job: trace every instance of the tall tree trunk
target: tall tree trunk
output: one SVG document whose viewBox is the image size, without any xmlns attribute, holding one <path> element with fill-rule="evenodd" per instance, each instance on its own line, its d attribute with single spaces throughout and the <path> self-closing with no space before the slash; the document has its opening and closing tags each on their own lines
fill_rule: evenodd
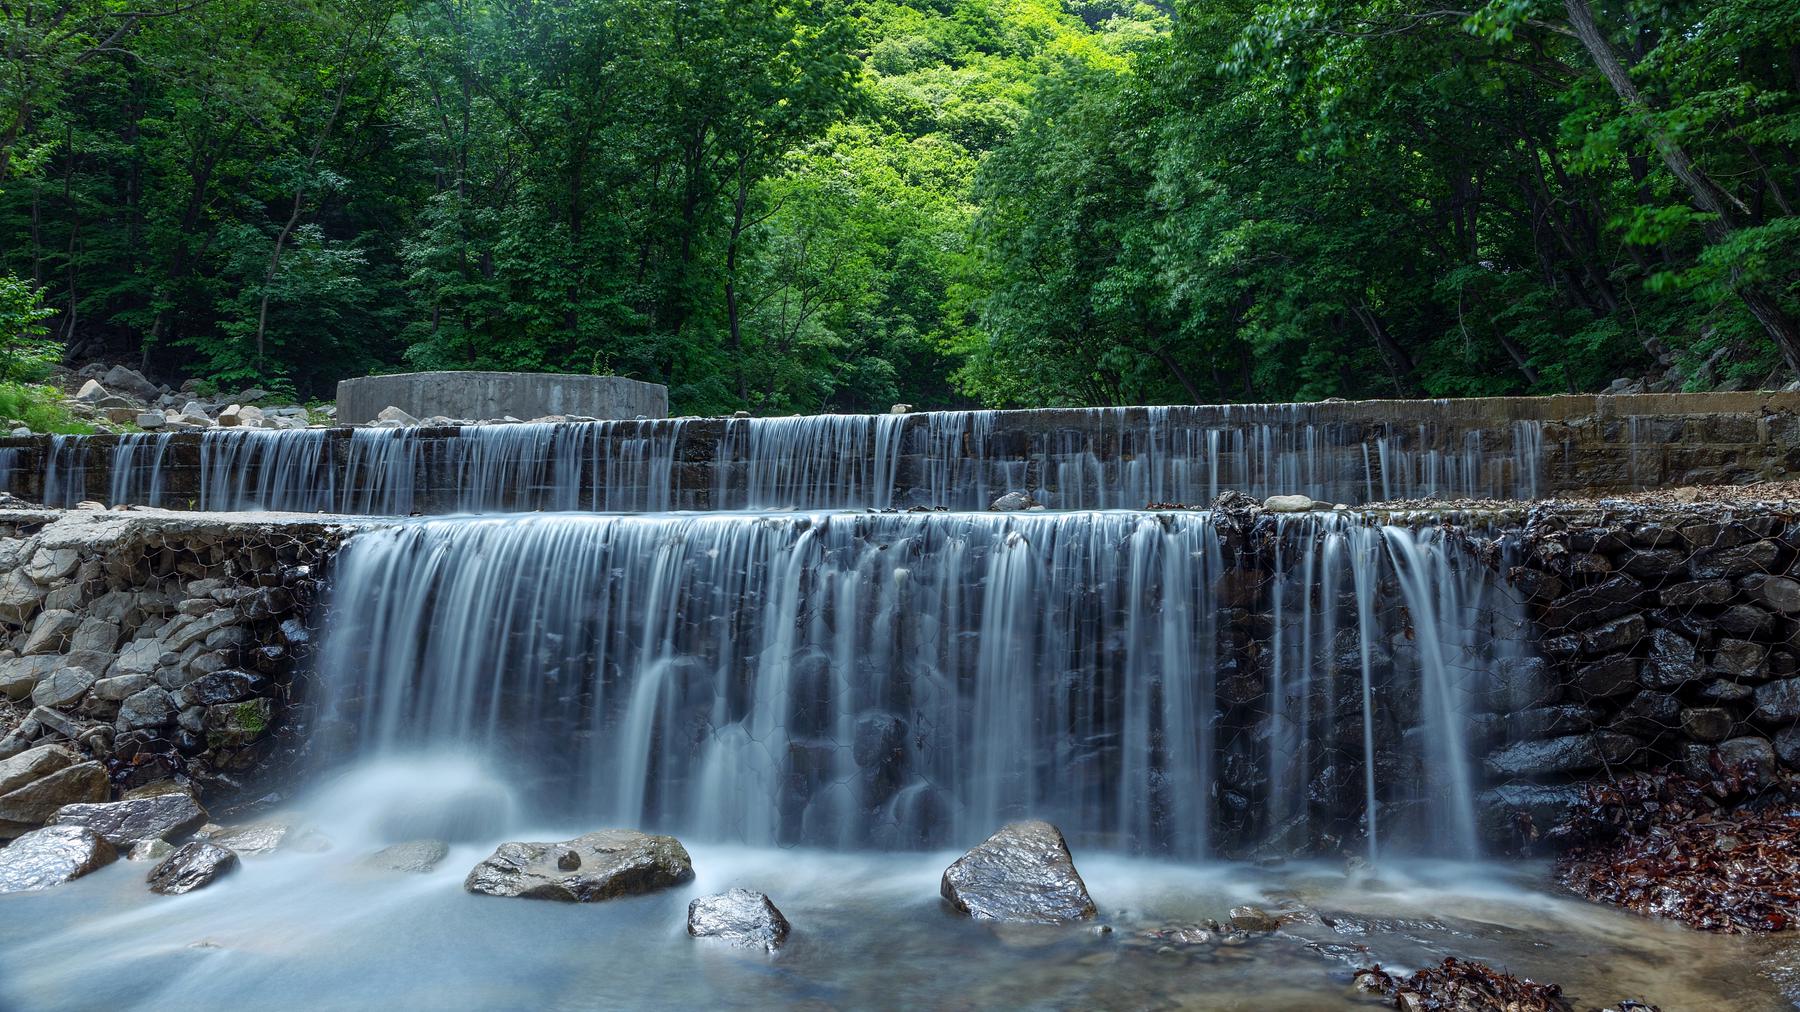
<svg viewBox="0 0 1800 1012">
<path fill-rule="evenodd" d="M 1392 337 L 1376 313 L 1367 306 L 1359 306 L 1352 309 L 1354 316 L 1373 340 L 1389 370 L 1391 379 L 1398 395 L 1402 397 L 1417 396 L 1418 388 L 1413 376 L 1416 366 L 1408 353 Z"/>
<path fill-rule="evenodd" d="M 1688 190 L 1695 204 L 1716 217 L 1705 229 L 1710 241 L 1717 242 L 1740 228 L 1742 205 L 1709 179 L 1672 135 L 1654 125 L 1648 102 L 1639 91 L 1611 43 L 1599 27 L 1586 0 L 1565 0 L 1565 7 L 1575 33 L 1627 111 L 1640 119 L 1668 169 Z M 1791 372 L 1800 374 L 1800 324 L 1781 307 L 1777 299 L 1753 283 L 1739 281 L 1733 270 L 1733 288 L 1776 345 Z"/>
</svg>

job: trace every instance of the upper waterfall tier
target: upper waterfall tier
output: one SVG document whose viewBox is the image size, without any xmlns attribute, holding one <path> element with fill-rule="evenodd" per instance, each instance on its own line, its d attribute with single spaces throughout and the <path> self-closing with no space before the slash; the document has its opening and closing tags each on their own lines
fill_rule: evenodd
<svg viewBox="0 0 1800 1012">
<path fill-rule="evenodd" d="M 977 511 L 1005 492 L 1026 492 L 1051 509 L 1142 508 L 1153 503 L 1205 504 L 1227 489 L 1258 496 L 1301 493 L 1333 503 L 1357 504 L 1418 496 L 1528 498 L 1577 490 L 1623 491 L 1672 483 L 1727 483 L 1788 474 L 1787 447 L 1800 443 L 1800 395 L 1733 394 L 1001 411 L 483 425 L 459 428 L 260 430 L 235 429 L 0 442 L 0 473 L 17 493 L 55 505 L 94 500 L 217 510 L 257 509 L 385 514 L 565 510 L 626 511 L 941 507 Z"/>
<path fill-rule="evenodd" d="M 835 846 L 929 846 L 982 836 L 1004 820 L 1033 813 L 1093 843 L 1183 854 L 1363 845 L 1466 855 L 1475 850 L 1473 713 L 1496 705 L 1497 669 L 1525 647 L 1517 609 L 1470 546 L 1443 531 L 1374 526 L 1344 514 L 1246 521 L 1207 513 L 542 515 L 420 521 L 355 534 L 336 564 L 320 673 L 327 699 L 320 751 L 360 756 L 453 749 L 503 767 L 547 810 L 610 824 L 656 826 L 714 839 Z"/>
</svg>

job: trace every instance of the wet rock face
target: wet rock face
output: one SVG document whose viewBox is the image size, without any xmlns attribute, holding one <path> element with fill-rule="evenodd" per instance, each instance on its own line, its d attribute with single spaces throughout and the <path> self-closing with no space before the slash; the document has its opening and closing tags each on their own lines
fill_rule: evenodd
<svg viewBox="0 0 1800 1012">
<path fill-rule="evenodd" d="M 690 936 L 717 939 L 739 947 L 758 948 L 773 952 L 785 945 L 791 925 L 765 894 L 740 888 L 734 888 L 725 893 L 701 897 L 691 901 L 688 910 L 687 929 Z"/>
<path fill-rule="evenodd" d="M 437 840 L 418 840 L 404 842 L 387 847 L 369 856 L 363 863 L 369 867 L 389 871 L 419 874 L 430 872 L 448 855 L 449 847 L 445 842 Z"/>
<path fill-rule="evenodd" d="M 50 820 L 51 824 L 87 826 L 116 847 L 129 847 L 141 841 L 160 839 L 180 839 L 204 825 L 208 817 L 206 810 L 187 793 L 174 792 L 114 802 L 64 805 Z"/>
<path fill-rule="evenodd" d="M 48 888 L 76 879 L 110 863 L 118 857 L 115 848 L 92 830 L 79 826 L 50 826 L 27 833 L 0 850 L 0 893 L 24 892 Z"/>
<path fill-rule="evenodd" d="M 469 873 L 464 884 L 468 891 L 487 895 L 555 900 L 565 902 L 591 902 L 644 893 L 681 884 L 693 878 L 691 858 L 674 837 L 650 835 L 630 830 L 603 830 L 560 843 L 507 842 Z"/>
<path fill-rule="evenodd" d="M 239 856 L 229 849 L 204 841 L 193 841 L 177 849 L 154 868 L 149 875 L 148 882 L 152 892 L 167 895 L 183 894 L 210 884 L 239 866 Z"/>
<path fill-rule="evenodd" d="M 943 874 L 940 894 L 957 911 L 976 919 L 1023 923 L 1066 923 L 1094 918 L 1097 909 L 1076 869 L 1061 831 L 1047 821 L 1035 820 L 1009 824 L 952 864 Z"/>
</svg>

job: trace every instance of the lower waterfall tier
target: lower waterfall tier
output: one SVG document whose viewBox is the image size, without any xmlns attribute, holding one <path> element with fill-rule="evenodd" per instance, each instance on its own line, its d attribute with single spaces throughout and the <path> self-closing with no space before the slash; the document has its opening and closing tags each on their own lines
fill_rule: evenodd
<svg viewBox="0 0 1800 1012">
<path fill-rule="evenodd" d="M 532 515 L 422 521 L 354 535 L 336 563 L 321 673 L 327 696 L 318 731 L 321 750 L 337 756 L 469 751 L 501 769 L 543 811 L 750 843 L 905 848 L 980 837 L 1004 820 L 1027 814 L 1053 819 L 1073 838 L 1125 850 L 1194 855 L 1385 849 L 1467 855 L 1477 850 L 1470 723 L 1499 707 L 1505 669 L 1527 649 L 1518 606 L 1487 564 L 1494 542 L 1370 523 L 1352 514 L 1267 517 L 1252 527 L 1230 514 L 1085 512 L 1020 514 Z"/>
</svg>

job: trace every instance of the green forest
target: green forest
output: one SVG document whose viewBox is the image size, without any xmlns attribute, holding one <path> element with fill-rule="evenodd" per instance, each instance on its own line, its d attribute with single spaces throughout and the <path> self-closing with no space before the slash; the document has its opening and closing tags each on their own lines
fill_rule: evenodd
<svg viewBox="0 0 1800 1012">
<path fill-rule="evenodd" d="M 120 360 L 154 374 L 327 397 L 336 379 L 379 371 L 479 368 L 609 373 L 666 383 L 680 413 L 885 410 L 894 401 L 926 407 L 1114 404 L 1547 393 L 1602 389 L 1618 377 L 1652 377 L 1665 389 L 1784 385 L 1800 374 L 1800 10 L 1794 0 L 1494 0 L 1462 10 L 1404 0 L 1311 2 L 1058 0 L 0 0 L 0 318 L 11 342 L 52 342 L 65 361 Z"/>
</svg>

